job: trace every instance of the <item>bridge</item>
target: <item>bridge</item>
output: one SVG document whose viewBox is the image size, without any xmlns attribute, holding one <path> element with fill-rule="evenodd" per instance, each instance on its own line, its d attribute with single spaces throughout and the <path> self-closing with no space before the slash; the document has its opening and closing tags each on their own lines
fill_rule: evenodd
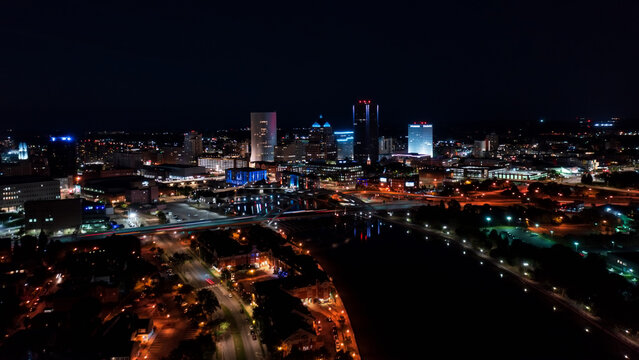
<svg viewBox="0 0 639 360">
<path fill-rule="evenodd" d="M 111 236 L 140 235 L 157 232 L 180 231 L 191 231 L 202 230 L 221 227 L 240 226 L 265 222 L 269 222 L 276 218 L 278 221 L 287 220 L 294 220 L 317 216 L 329 216 L 341 212 L 338 210 L 301 210 L 297 211 L 285 211 L 278 213 L 273 213 L 266 215 L 260 215 L 237 217 L 232 217 L 220 219 L 202 220 L 168 224 L 164 224 L 122 229 L 116 229 L 109 231 L 97 233 L 83 234 L 79 234 L 75 236 L 75 240 L 81 240 L 103 238 Z"/>
</svg>

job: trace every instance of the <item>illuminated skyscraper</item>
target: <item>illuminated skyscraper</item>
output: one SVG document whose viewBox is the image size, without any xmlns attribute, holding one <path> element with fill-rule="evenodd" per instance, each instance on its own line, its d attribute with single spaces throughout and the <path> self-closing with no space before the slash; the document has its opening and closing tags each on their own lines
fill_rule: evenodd
<svg viewBox="0 0 639 360">
<path fill-rule="evenodd" d="M 354 159 L 364 164 L 368 161 L 377 162 L 379 154 L 378 129 L 379 127 L 379 106 L 370 100 L 359 100 L 353 107 L 354 146 Z"/>
<path fill-rule="evenodd" d="M 412 153 L 422 155 L 433 156 L 433 129 L 432 124 L 427 124 L 423 122 L 408 125 L 408 153 Z"/>
<path fill-rule="evenodd" d="M 322 126 L 316 121 L 312 126 L 309 135 L 309 143 L 307 149 L 307 160 L 337 160 L 337 155 L 336 142 L 332 128 L 328 122 L 325 122 Z M 322 119 L 321 115 L 319 119 Z"/>
<path fill-rule="evenodd" d="M 28 158 L 28 153 L 27 144 L 23 142 L 20 142 L 18 148 L 18 160 L 27 160 Z"/>
<path fill-rule="evenodd" d="M 253 112 L 250 114 L 251 120 L 251 155 L 250 162 L 263 161 L 273 162 L 275 159 L 274 149 L 277 144 L 277 129 L 276 112 Z"/>
<path fill-rule="evenodd" d="M 338 160 L 352 160 L 354 156 L 354 148 L 353 150 L 354 142 L 354 131 L 334 131 L 337 147 L 337 156 Z"/>
</svg>

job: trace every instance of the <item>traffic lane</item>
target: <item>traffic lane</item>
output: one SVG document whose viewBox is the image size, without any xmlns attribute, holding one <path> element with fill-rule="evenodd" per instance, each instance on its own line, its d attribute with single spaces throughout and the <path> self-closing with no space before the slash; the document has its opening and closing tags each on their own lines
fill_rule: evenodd
<svg viewBox="0 0 639 360">
<path fill-rule="evenodd" d="M 247 359 L 254 360 L 263 359 L 262 350 L 260 346 L 259 340 L 253 340 L 250 331 L 250 327 L 251 323 L 246 322 L 247 316 L 245 313 L 240 313 L 241 306 L 235 296 L 218 285 L 216 285 L 211 287 L 214 293 L 219 300 L 220 304 L 228 308 L 239 332 L 242 341 L 244 345 L 245 352 Z"/>
</svg>

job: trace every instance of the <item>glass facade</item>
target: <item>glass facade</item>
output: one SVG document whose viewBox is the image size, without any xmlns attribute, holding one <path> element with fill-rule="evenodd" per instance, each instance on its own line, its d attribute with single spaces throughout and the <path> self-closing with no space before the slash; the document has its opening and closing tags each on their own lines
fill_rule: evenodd
<svg viewBox="0 0 639 360">
<path fill-rule="evenodd" d="M 410 124 L 408 128 L 408 153 L 414 154 L 425 155 L 433 157 L 433 131 L 432 124 L 418 123 L 420 124 Z"/>
</svg>

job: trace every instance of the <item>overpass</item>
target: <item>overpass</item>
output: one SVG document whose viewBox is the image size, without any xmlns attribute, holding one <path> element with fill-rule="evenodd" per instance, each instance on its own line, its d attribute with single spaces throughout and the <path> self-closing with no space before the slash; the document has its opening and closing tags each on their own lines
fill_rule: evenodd
<svg viewBox="0 0 639 360">
<path fill-rule="evenodd" d="M 141 235 L 150 233 L 170 231 L 192 231 L 231 226 L 240 226 L 271 221 L 276 218 L 278 221 L 287 220 L 292 220 L 320 216 L 329 216 L 341 212 L 338 210 L 330 210 L 310 210 L 288 211 L 283 212 L 266 216 L 259 215 L 238 217 L 234 217 L 219 219 L 200 220 L 178 223 L 154 225 L 134 228 L 120 229 L 97 233 L 83 234 L 79 234 L 75 236 L 75 240 L 81 240 L 101 238 L 112 236 L 135 235 Z"/>
</svg>

